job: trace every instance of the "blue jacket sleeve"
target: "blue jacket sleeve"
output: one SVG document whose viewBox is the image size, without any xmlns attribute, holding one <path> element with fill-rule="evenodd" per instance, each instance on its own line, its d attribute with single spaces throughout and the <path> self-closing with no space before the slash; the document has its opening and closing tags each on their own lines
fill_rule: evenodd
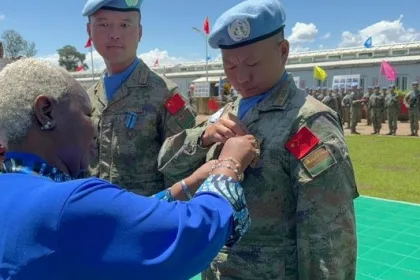
<svg viewBox="0 0 420 280">
<path fill-rule="evenodd" d="M 228 201 L 217 194 L 209 192 L 200 194 L 188 202 L 175 202 L 171 203 L 155 198 L 142 197 L 126 191 L 99 179 L 90 179 L 76 189 L 68 199 L 62 211 L 59 224 L 59 253 L 65 261 L 81 271 L 84 270 L 98 278 L 109 279 L 188 279 L 204 270 L 227 241 L 233 230 L 232 206 Z"/>
</svg>

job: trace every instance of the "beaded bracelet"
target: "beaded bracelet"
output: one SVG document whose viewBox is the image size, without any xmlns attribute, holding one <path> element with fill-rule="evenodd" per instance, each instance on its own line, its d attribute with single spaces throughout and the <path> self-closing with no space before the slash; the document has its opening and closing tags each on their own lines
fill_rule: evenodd
<svg viewBox="0 0 420 280">
<path fill-rule="evenodd" d="M 226 159 L 220 159 L 217 161 L 222 162 L 227 161 L 233 163 L 238 170 L 240 170 L 240 166 L 241 167 L 238 161 L 235 160 L 231 157 L 230 157 Z"/>
<path fill-rule="evenodd" d="M 210 174 L 213 175 L 214 175 L 213 171 L 219 168 L 227 168 L 233 171 L 237 177 L 238 181 L 238 182 L 242 182 L 244 177 L 243 171 L 242 173 L 238 168 L 234 168 L 229 165 L 223 165 L 219 163 L 220 164 L 214 165 L 212 166 L 212 170 Z"/>
<path fill-rule="evenodd" d="M 188 198 L 188 200 L 192 199 L 193 195 L 192 194 L 188 188 L 183 178 L 180 183 L 181 185 L 182 190 L 187 198 Z"/>
</svg>

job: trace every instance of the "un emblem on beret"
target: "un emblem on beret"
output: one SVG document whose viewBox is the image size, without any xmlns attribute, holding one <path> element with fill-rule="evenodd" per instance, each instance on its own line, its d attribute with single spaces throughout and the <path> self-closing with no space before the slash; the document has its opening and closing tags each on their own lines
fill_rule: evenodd
<svg viewBox="0 0 420 280">
<path fill-rule="evenodd" d="M 236 19 L 228 28 L 228 33 L 230 37 L 233 41 L 238 42 L 249 37 L 250 35 L 251 30 L 250 25 L 247 19 Z"/>
<path fill-rule="evenodd" d="M 138 4 L 138 0 L 125 0 L 125 1 L 127 5 L 128 6 L 130 7 L 134 7 Z"/>
</svg>

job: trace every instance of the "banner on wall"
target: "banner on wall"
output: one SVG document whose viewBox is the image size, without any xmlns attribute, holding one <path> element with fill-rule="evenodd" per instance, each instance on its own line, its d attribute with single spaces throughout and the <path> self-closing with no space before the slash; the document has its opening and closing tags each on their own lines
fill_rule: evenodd
<svg viewBox="0 0 420 280">
<path fill-rule="evenodd" d="M 210 83 L 204 82 L 198 82 L 193 85 L 195 85 L 194 92 L 194 96 L 197 97 L 209 97 L 210 95 Z"/>
<path fill-rule="evenodd" d="M 332 87 L 336 87 L 337 86 L 340 88 L 351 88 L 352 86 L 352 84 L 357 83 L 358 86 L 360 86 L 360 78 L 361 80 L 360 74 L 353 74 L 351 75 L 341 75 L 333 76 L 333 82 Z"/>
</svg>

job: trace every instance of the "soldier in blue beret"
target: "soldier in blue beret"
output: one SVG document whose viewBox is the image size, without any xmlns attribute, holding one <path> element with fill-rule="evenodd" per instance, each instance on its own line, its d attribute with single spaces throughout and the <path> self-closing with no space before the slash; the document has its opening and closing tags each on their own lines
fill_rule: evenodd
<svg viewBox="0 0 420 280">
<path fill-rule="evenodd" d="M 398 98 L 398 95 L 395 90 L 396 88 L 394 84 L 389 85 L 389 91 L 387 95 L 385 97 L 385 108 L 386 110 L 388 123 L 389 131 L 386 135 L 391 135 L 395 136 L 398 128 L 398 117 L 400 110 L 400 102 Z"/>
<path fill-rule="evenodd" d="M 224 70 L 229 81 L 240 95 L 237 100 L 228 104 L 206 122 L 168 139 L 163 145 L 169 149 L 162 149 L 159 159 L 162 172 L 178 176 L 191 173 L 195 167 L 208 160 L 216 158 L 225 140 L 241 133 L 235 128 L 231 129 L 225 124 L 235 121 L 245 127 L 247 132 L 257 138 L 260 160 L 246 170 L 243 182 L 253 221 L 250 231 L 235 247 L 224 249 L 204 274 L 204 279 L 355 279 L 356 251 L 357 247 L 353 201 L 358 195 L 354 174 L 339 117 L 336 112 L 296 87 L 293 76 L 285 70 L 289 52 L 289 43 L 285 37 L 286 14 L 280 0 L 245 0 L 226 11 L 217 19 L 209 36 L 209 46 L 221 50 Z M 312 143 L 304 147 L 301 142 Z"/>
<path fill-rule="evenodd" d="M 387 112 L 388 110 L 386 106 L 386 99 L 389 93 L 387 92 L 388 88 L 387 86 L 383 86 L 381 89 L 382 92 L 381 92 L 384 102 L 385 105 L 382 118 L 382 123 L 385 123 L 388 119 L 388 114 Z"/>
<path fill-rule="evenodd" d="M 364 101 L 363 104 L 366 110 L 366 114 L 367 124 L 369 126 L 372 124 L 371 111 L 369 104 L 369 100 L 373 93 L 373 88 L 372 86 L 368 86 L 367 88 L 367 92 L 365 93 L 363 97 Z"/>
<path fill-rule="evenodd" d="M 413 81 L 412 84 L 412 91 L 405 95 L 403 102 L 406 107 L 408 110 L 409 118 L 411 133 L 409 136 L 418 136 L 419 127 L 420 113 L 420 91 L 418 87 L 419 83 L 417 81 Z"/>
<path fill-rule="evenodd" d="M 352 102 L 350 110 L 351 110 L 351 121 L 350 130 L 351 134 L 361 134 L 356 130 L 357 128 L 357 124 L 361 121 L 362 113 L 363 94 L 360 89 L 359 84 L 360 83 L 354 82 L 350 84 L 352 88 L 351 90 Z"/>
<path fill-rule="evenodd" d="M 161 146 L 165 139 L 195 125 L 195 113 L 189 103 L 187 97 L 182 94 L 178 86 L 173 82 L 152 71 L 137 55 L 137 48 L 142 36 L 141 13 L 142 0 L 88 0 L 84 6 L 82 14 L 88 18 L 87 31 L 96 49 L 105 61 L 106 68 L 99 82 L 88 90 L 94 111 L 93 118 L 99 129 L 98 146 L 97 153 L 88 170 L 89 174 L 118 184 L 138 194 L 149 195 L 162 190 L 167 186 L 183 178 L 165 177 L 159 172 L 156 162 Z"/>
</svg>

